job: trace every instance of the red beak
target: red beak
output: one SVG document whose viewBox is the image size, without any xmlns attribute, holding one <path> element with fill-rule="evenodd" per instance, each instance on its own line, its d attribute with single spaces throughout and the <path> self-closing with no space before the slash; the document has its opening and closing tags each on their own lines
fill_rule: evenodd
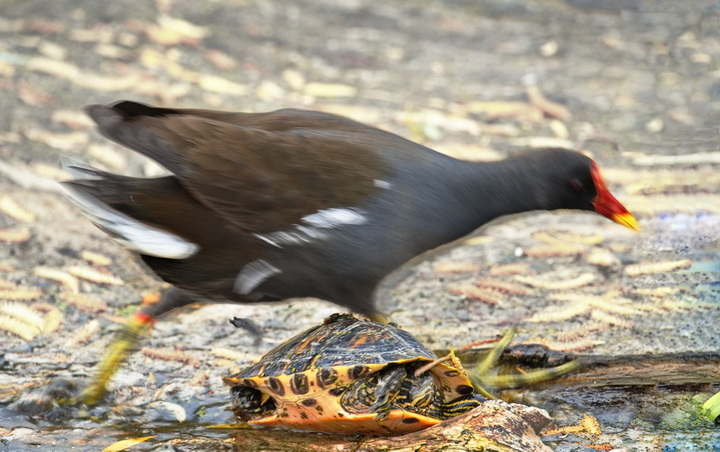
<svg viewBox="0 0 720 452">
<path fill-rule="evenodd" d="M 592 203 L 596 212 L 634 231 L 639 231 L 640 229 L 637 221 L 621 203 L 616 199 L 608 189 L 601 175 L 597 164 L 594 161 L 592 164 L 591 173 L 597 194 Z"/>
</svg>

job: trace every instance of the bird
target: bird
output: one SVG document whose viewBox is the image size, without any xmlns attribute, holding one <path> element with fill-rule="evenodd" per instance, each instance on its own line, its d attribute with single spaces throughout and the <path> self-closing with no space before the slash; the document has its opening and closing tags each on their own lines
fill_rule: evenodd
<svg viewBox="0 0 720 452">
<path fill-rule="evenodd" d="M 65 167 L 75 179 L 61 183 L 67 196 L 96 226 L 135 253 L 156 275 L 171 285 L 159 302 L 142 308 L 131 321 L 124 341 L 131 342 L 142 328 L 173 309 L 203 301 L 244 303 L 271 302 L 298 297 L 316 297 L 376 320 L 384 320 L 372 297 L 382 278 L 417 255 L 467 235 L 494 218 L 528 211 L 569 209 L 595 212 L 633 230 L 640 230 L 637 221 L 609 190 L 595 161 L 579 152 L 559 149 L 532 150 L 495 162 L 469 162 L 453 158 L 389 132 L 334 114 L 293 108 L 261 113 L 242 113 L 195 109 L 160 108 L 128 100 L 107 105 L 90 105 L 84 109 L 104 137 L 154 160 L 166 169 L 169 174 L 151 178 L 130 177 L 99 170 L 80 162 L 66 161 Z"/>
</svg>

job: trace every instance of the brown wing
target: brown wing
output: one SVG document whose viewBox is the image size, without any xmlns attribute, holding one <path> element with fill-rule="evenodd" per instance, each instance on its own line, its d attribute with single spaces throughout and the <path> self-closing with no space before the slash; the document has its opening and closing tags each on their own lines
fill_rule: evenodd
<svg viewBox="0 0 720 452">
<path fill-rule="evenodd" d="M 382 178 L 388 170 L 377 151 L 378 146 L 393 146 L 394 139 L 406 147 L 408 142 L 401 138 L 334 115 L 290 110 L 259 114 L 235 114 L 197 110 L 156 109 L 139 104 L 124 102 L 113 107 L 91 106 L 87 110 L 108 138 L 153 158 L 174 173 L 181 183 L 196 199 L 239 227 L 258 233 L 274 231 L 300 221 L 302 217 L 327 208 L 357 205 L 377 190 L 374 180 Z"/>
</svg>

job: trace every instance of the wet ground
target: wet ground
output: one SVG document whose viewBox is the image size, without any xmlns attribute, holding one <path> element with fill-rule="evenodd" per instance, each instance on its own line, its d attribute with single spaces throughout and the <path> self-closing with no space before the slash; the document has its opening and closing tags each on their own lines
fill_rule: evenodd
<svg viewBox="0 0 720 452">
<path fill-rule="evenodd" d="M 559 350 L 618 364 L 571 381 L 505 395 L 549 408 L 556 428 L 577 425 L 586 414 L 599 420 L 600 429 L 546 434 L 547 444 L 559 450 L 720 450 L 719 427 L 696 416 L 698 406 L 719 388 L 717 323 L 720 312 L 720 135 L 720 14 L 714 1 L 419 1 L 374 3 L 314 1 L 114 2 L 9 0 L 0 7 L 0 308 L 0 450 L 98 450 L 122 439 L 154 436 L 132 450 L 274 449 L 279 438 L 292 445 L 329 440 L 320 436 L 209 428 L 232 421 L 222 377 L 248 364 L 278 343 L 338 310 L 321 301 L 301 300 L 273 305 L 195 307 L 163 321 L 117 376 L 105 404 L 86 413 L 59 408 L 34 415 L 18 414 L 18 403 L 51 380 L 83 384 L 120 323 L 148 293 L 162 287 L 119 246 L 89 224 L 58 192 L 59 156 L 66 155 L 109 170 L 131 174 L 157 174 L 157 167 L 97 137 L 80 111 L 82 105 L 130 99 L 165 105 L 251 111 L 293 106 L 339 113 L 395 132 L 439 150 L 467 159 L 494 160 L 521 148 L 555 146 L 586 150 L 601 164 L 612 191 L 637 217 L 643 229 L 637 234 L 593 215 L 563 212 L 533 214 L 498 220 L 472 237 L 431 253 L 391 275 L 378 295 L 381 306 L 397 322 L 434 348 L 461 347 L 496 336 L 512 325 L 519 325 L 518 342 L 539 342 Z M 266 332 L 261 344 L 228 323 L 233 316 L 253 318 Z"/>
</svg>

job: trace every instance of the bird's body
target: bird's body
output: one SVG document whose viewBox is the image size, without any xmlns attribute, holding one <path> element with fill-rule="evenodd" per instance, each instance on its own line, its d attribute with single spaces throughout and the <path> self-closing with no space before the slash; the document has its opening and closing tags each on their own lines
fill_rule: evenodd
<svg viewBox="0 0 720 452">
<path fill-rule="evenodd" d="M 371 292 L 385 275 L 416 255 L 465 235 L 498 216 L 533 210 L 577 209 L 596 210 L 599 197 L 614 209 L 603 215 L 632 218 L 607 190 L 593 161 L 578 153 L 559 150 L 539 151 L 492 163 L 473 163 L 457 160 L 393 134 L 331 114 L 289 109 L 257 114 L 155 108 L 127 101 L 110 106 L 91 106 L 86 109 L 105 137 L 154 159 L 173 174 L 157 178 L 134 178 L 106 173 L 74 163 L 67 166 L 78 178 L 64 184 L 70 197 L 101 228 L 136 252 L 155 273 L 175 287 L 153 311 L 153 316 L 193 301 L 209 300 L 239 302 L 273 301 L 294 297 L 319 297 L 371 317 L 377 315 Z"/>
<path fill-rule="evenodd" d="M 473 163 L 457 160 L 393 134 L 338 116 L 313 111 L 287 110 L 256 114 L 157 108 L 125 100 L 110 106 L 92 105 L 86 109 L 103 135 L 162 164 L 171 174 L 156 178 L 134 178 L 104 172 L 71 161 L 65 166 L 77 179 L 63 183 L 68 195 L 98 227 L 135 252 L 161 278 L 174 286 L 158 302 L 131 317 L 99 366 L 98 378 L 86 389 L 82 400 L 93 404 L 103 395 L 107 381 L 153 319 L 171 310 L 197 301 L 263 302 L 310 296 L 320 298 L 376 319 L 382 318 L 373 301 L 373 291 L 384 276 L 415 256 L 466 235 L 499 216 L 535 210 L 573 209 L 595 211 L 634 230 L 638 223 L 606 188 L 596 163 L 579 153 L 560 150 L 536 151 L 493 163 Z"/>
</svg>

